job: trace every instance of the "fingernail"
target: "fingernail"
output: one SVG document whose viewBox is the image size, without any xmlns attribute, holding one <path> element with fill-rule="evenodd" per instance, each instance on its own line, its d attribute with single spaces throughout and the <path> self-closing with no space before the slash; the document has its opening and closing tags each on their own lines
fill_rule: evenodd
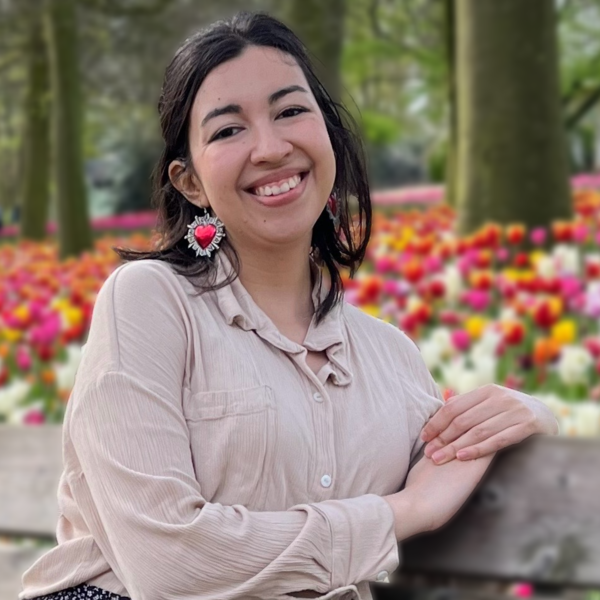
<svg viewBox="0 0 600 600">
<path fill-rule="evenodd" d="M 437 463 L 444 459 L 446 457 L 445 456 L 444 452 L 440 451 L 436 451 L 438 452 L 433 453 L 432 457 L 431 457 L 433 461 Z"/>
</svg>

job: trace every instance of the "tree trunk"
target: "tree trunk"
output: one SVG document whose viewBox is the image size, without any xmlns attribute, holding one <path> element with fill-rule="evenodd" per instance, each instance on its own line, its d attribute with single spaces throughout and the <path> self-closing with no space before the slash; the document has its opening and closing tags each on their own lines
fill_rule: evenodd
<svg viewBox="0 0 600 600">
<path fill-rule="evenodd" d="M 456 35 L 455 0 L 444 0 L 444 27 L 448 81 L 448 108 L 449 112 L 448 123 L 448 134 L 445 175 L 445 201 L 452 206 L 456 206 L 456 191 L 457 157 L 458 152 L 456 135 L 457 131 L 456 82 Z"/>
<path fill-rule="evenodd" d="M 90 223 L 84 175 L 83 144 L 82 139 L 82 112 L 83 108 L 77 46 L 76 6 L 74 0 L 49 0 L 48 27 L 51 63 L 53 102 L 53 140 L 57 206 L 58 233 L 61 258 L 79 255 L 82 251 L 94 248 Z"/>
<path fill-rule="evenodd" d="M 292 29 L 316 58 L 315 69 L 317 75 L 334 101 L 340 101 L 341 95 L 341 59 L 344 35 L 344 21 L 346 10 L 346 0 L 329 0 L 325 2 L 318 0 L 293 0 L 290 11 L 290 21 Z"/>
<path fill-rule="evenodd" d="M 33 240 L 41 240 L 45 238 L 49 207 L 49 168 L 50 152 L 49 129 L 49 109 L 50 95 L 48 69 L 47 48 L 43 33 L 43 25 L 39 10 L 32 10 L 29 14 L 30 39 L 27 50 L 28 72 L 28 85 L 25 102 L 24 144 L 22 178 L 22 208 L 20 230 L 20 237 Z"/>
<path fill-rule="evenodd" d="M 572 204 L 569 189 L 567 147 L 559 96 L 558 61 L 554 0 L 456 0 L 456 11 L 458 142 L 457 199 L 460 234 L 470 233 L 489 220 L 503 223 L 520 222 L 528 226 L 548 226 L 553 220 L 571 218 Z"/>
</svg>

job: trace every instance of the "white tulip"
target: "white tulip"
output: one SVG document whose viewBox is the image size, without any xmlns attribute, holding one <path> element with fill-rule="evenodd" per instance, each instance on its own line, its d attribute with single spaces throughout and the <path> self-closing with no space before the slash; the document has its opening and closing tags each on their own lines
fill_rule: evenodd
<svg viewBox="0 0 600 600">
<path fill-rule="evenodd" d="M 445 285 L 446 291 L 446 301 L 452 303 L 457 302 L 461 293 L 463 290 L 463 280 L 461 272 L 455 264 L 449 264 L 441 275 L 441 278 Z"/>
<path fill-rule="evenodd" d="M 556 369 L 563 383 L 569 385 L 586 382 L 589 368 L 593 365 L 593 358 L 588 350 L 579 346 L 567 345 L 562 348 L 559 360 Z"/>
<path fill-rule="evenodd" d="M 12 411 L 25 399 L 31 388 L 32 385 L 23 380 L 16 380 L 4 388 L 0 388 L 0 415 L 9 416 Z"/>
<path fill-rule="evenodd" d="M 430 371 L 438 367 L 442 360 L 442 356 L 441 347 L 433 340 L 429 339 L 419 343 L 419 348 L 423 359 L 427 367 Z"/>
<path fill-rule="evenodd" d="M 473 368 L 477 378 L 477 385 L 474 387 L 479 387 L 484 385 L 494 383 L 496 380 L 497 364 L 497 359 L 493 356 L 482 354 L 476 356 L 472 356 Z"/>
<path fill-rule="evenodd" d="M 584 437 L 596 436 L 600 434 L 600 404 L 592 401 L 588 401 L 579 403 L 573 405 L 573 419 L 577 436 Z"/>
<path fill-rule="evenodd" d="M 544 255 L 537 260 L 535 267 L 536 271 L 539 276 L 545 279 L 552 279 L 556 276 L 557 272 L 556 267 L 556 259 L 552 256 Z"/>
<path fill-rule="evenodd" d="M 453 353 L 454 347 L 452 341 L 451 332 L 448 327 L 437 327 L 432 330 L 430 334 L 429 339 L 440 347 L 440 351 L 443 356 L 449 356 Z"/>
<path fill-rule="evenodd" d="M 485 328 L 479 341 L 474 344 L 471 351 L 471 355 L 474 360 L 481 355 L 494 356 L 502 340 L 502 334 L 491 326 Z"/>
<path fill-rule="evenodd" d="M 553 256 L 556 261 L 557 267 L 561 275 L 571 274 L 574 275 L 578 275 L 580 271 L 580 253 L 578 247 L 565 244 L 560 244 L 554 247 Z"/>
</svg>

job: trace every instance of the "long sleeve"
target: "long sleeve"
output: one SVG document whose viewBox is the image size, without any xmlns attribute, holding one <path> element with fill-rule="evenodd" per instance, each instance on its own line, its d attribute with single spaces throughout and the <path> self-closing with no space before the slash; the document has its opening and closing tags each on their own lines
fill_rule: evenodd
<svg viewBox="0 0 600 600">
<path fill-rule="evenodd" d="M 69 482 L 87 524 L 108 563 L 134 600 L 266 598 L 291 598 L 294 591 L 313 590 L 323 594 L 365 580 L 374 580 L 383 569 L 391 573 L 400 562 L 394 532 L 394 517 L 388 503 L 375 493 L 351 498 L 296 505 L 282 511 L 254 512 L 241 505 L 227 506 L 206 501 L 195 475 L 188 430 L 182 407 L 193 324 L 185 310 L 187 300 L 171 274 L 155 265 L 133 263 L 122 266 L 106 281 L 97 298 L 86 348 L 69 403 L 64 435 L 77 455 Z"/>
</svg>

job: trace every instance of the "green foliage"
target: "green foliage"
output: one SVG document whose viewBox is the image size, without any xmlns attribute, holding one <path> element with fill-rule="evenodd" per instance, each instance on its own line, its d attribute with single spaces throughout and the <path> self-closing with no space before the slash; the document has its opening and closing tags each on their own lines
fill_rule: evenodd
<svg viewBox="0 0 600 600">
<path fill-rule="evenodd" d="M 398 139 L 400 130 L 400 125 L 397 120 L 389 116 L 371 110 L 367 110 L 362 113 L 363 134 L 368 142 L 378 145 L 387 145 L 392 143 Z"/>
</svg>

